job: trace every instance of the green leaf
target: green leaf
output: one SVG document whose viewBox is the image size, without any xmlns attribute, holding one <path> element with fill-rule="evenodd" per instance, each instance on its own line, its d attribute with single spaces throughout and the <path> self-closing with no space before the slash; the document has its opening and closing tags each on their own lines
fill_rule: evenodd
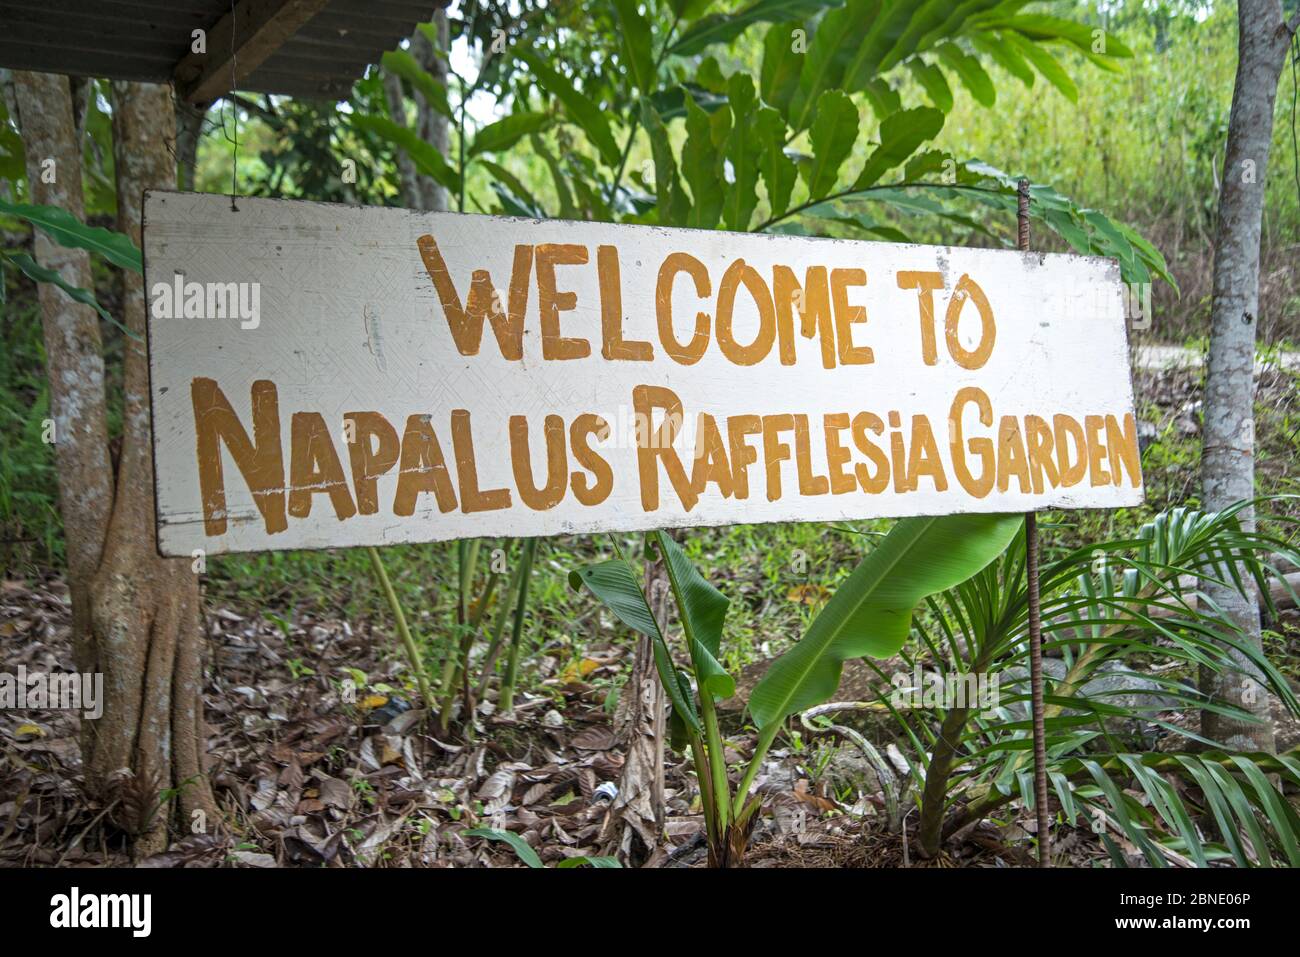
<svg viewBox="0 0 1300 957">
<path fill-rule="evenodd" d="M 824 8 L 839 6 L 843 0 L 756 0 L 754 2 L 733 14 L 712 14 L 697 21 L 670 47 L 670 52 L 679 56 L 695 54 L 715 43 L 730 42 L 756 23 L 806 19 Z"/>
<path fill-rule="evenodd" d="M 143 272 L 141 252 L 126 235 L 99 227 L 88 226 L 67 211 L 56 206 L 48 205 L 16 204 L 0 199 L 0 213 L 25 220 L 41 230 L 61 246 L 84 249 L 102 256 L 113 264 L 139 273 Z"/>
<path fill-rule="evenodd" d="M 1177 292 L 1179 292 L 1178 284 L 1168 269 L 1166 261 L 1158 249 L 1143 237 L 1133 228 L 1123 223 L 1113 223 L 1119 232 L 1132 244 L 1143 261 Z"/>
<path fill-rule="evenodd" d="M 644 95 L 649 95 L 656 87 L 653 55 L 651 47 L 651 28 L 638 10 L 636 0 L 612 0 L 623 48 L 635 87 Z"/>
<path fill-rule="evenodd" d="M 690 210 L 690 199 L 681 187 L 667 129 L 648 98 L 643 98 L 641 102 L 642 124 L 649 137 L 655 167 L 654 180 L 660 224 L 670 226 L 685 226 Z"/>
<path fill-rule="evenodd" d="M 0 104 L 0 178 L 15 181 L 25 177 L 25 151 L 21 137 L 9 124 L 2 104 Z"/>
<path fill-rule="evenodd" d="M 992 80 L 977 58 L 968 54 L 953 43 L 943 43 L 935 49 L 941 59 L 957 74 L 978 104 L 991 108 L 995 104 L 996 91 Z"/>
<path fill-rule="evenodd" d="M 731 698 L 735 692 L 735 683 L 718 661 L 722 631 L 729 601 L 703 577 L 685 555 L 672 536 L 662 531 L 654 531 L 651 535 L 663 557 L 689 650 L 698 687 L 718 699 Z"/>
<path fill-rule="evenodd" d="M 605 113 L 585 94 L 578 91 L 569 79 L 554 69 L 535 53 L 521 44 L 514 47 L 514 55 L 525 62 L 543 89 L 559 99 L 570 116 L 583 130 L 608 166 L 614 167 L 619 163 L 620 151 L 612 133 Z"/>
<path fill-rule="evenodd" d="M 972 44 L 1006 71 L 1017 78 L 1027 87 L 1033 87 L 1036 77 L 1032 68 L 1022 55 L 1012 46 L 989 34 L 980 32 L 973 34 L 970 38 Z"/>
<path fill-rule="evenodd" d="M 789 114 L 791 128 L 797 132 L 806 128 L 814 119 L 815 107 L 824 91 L 841 87 L 847 63 L 865 35 L 870 35 L 881 17 L 879 0 L 848 0 L 845 6 L 828 12 L 821 20 L 813 36 L 803 63 L 798 87 L 792 98 Z M 851 92 L 866 85 L 876 75 L 872 72 L 855 85 L 843 84 L 844 92 Z"/>
<path fill-rule="evenodd" d="M 882 0 L 864 0 L 865 4 L 860 22 L 860 28 L 850 36 L 846 53 L 848 61 L 843 69 L 843 88 L 849 91 L 861 89 L 887 71 L 884 65 L 886 57 L 892 63 L 897 63 L 914 51 L 914 45 L 904 42 L 917 17 L 916 5 Z"/>
<path fill-rule="evenodd" d="M 1040 14 L 1023 14 L 991 22 L 989 26 L 1012 29 L 1033 41 L 1065 40 L 1085 53 L 1117 58 L 1132 58 L 1132 51 L 1111 32 L 1082 23 Z"/>
<path fill-rule="evenodd" d="M 696 84 L 718 95 L 726 94 L 727 78 L 723 73 L 715 56 L 709 55 L 701 60 L 695 72 L 694 80 Z"/>
<path fill-rule="evenodd" d="M 1251 784 L 1257 799 L 1257 803 L 1266 813 L 1279 839 L 1291 867 L 1300 867 L 1300 843 L 1297 832 L 1293 824 L 1296 812 L 1287 805 L 1286 801 L 1255 763 L 1246 756 L 1235 754 L 1230 758 Z"/>
<path fill-rule="evenodd" d="M 802 49 L 797 49 L 794 40 L 794 31 L 803 27 L 797 20 L 772 25 L 765 34 L 759 87 L 761 99 L 778 110 L 782 116 L 788 116 L 791 101 L 797 89 L 805 54 Z"/>
<path fill-rule="evenodd" d="M 605 186 L 593 162 L 581 154 L 571 153 L 564 158 L 571 173 L 569 180 L 575 194 L 575 198 L 580 210 L 580 219 L 610 220 L 614 215 L 604 199 Z"/>
<path fill-rule="evenodd" d="M 922 144 L 934 138 L 941 131 L 945 118 L 944 113 L 932 107 L 917 107 L 894 114 L 880 125 L 880 143 L 868 158 L 854 184 L 854 189 L 864 189 L 878 182 L 885 173 L 908 160 Z"/>
<path fill-rule="evenodd" d="M 904 169 L 903 180 L 907 182 L 921 181 L 927 176 L 934 173 L 955 174 L 957 164 L 948 151 L 937 149 L 931 149 L 924 152 L 914 154 L 907 162 Z"/>
<path fill-rule="evenodd" d="M 411 158 L 422 173 L 431 177 L 452 192 L 459 191 L 460 179 L 455 170 L 450 167 L 436 148 L 423 140 L 410 128 L 400 125 L 385 117 L 359 113 L 353 119 L 354 125 L 403 149 Z"/>
<path fill-rule="evenodd" d="M 723 156 L 721 146 L 730 130 L 730 111 L 726 109 L 719 110 L 711 116 L 700 107 L 689 92 L 685 96 L 687 137 L 682 148 L 681 161 L 682 174 L 690 190 L 692 201 L 687 223 L 690 228 L 712 229 L 717 225 L 725 198 Z"/>
<path fill-rule="evenodd" d="M 464 831 L 464 836 L 478 837 L 506 843 L 512 849 L 522 862 L 531 868 L 544 868 L 544 865 L 534 849 L 521 837 L 515 833 L 495 828 L 482 827 Z"/>
<path fill-rule="evenodd" d="M 871 237 L 888 242 L 903 243 L 910 243 L 914 241 L 906 234 L 894 227 L 876 222 L 863 214 L 858 213 L 849 216 L 837 217 L 828 217 L 832 221 L 840 223 L 862 232 Z"/>
<path fill-rule="evenodd" d="M 1017 534 L 1024 520 L 1019 516 L 965 514 L 942 517 L 909 518 L 900 520 L 839 587 L 811 625 L 802 640 L 773 663 L 751 694 L 749 708 L 758 727 L 766 728 L 794 713 L 828 700 L 838 685 L 843 661 L 867 655 L 883 658 L 896 653 L 908 636 L 913 610 L 922 599 L 966 580 L 997 558 Z"/>
<path fill-rule="evenodd" d="M 139 340 L 139 336 L 124 327 L 102 306 L 96 300 L 92 292 L 66 282 L 60 273 L 52 269 L 42 266 L 26 253 L 6 250 L 0 250 L 0 258 L 13 262 L 26 276 L 34 281 L 52 284 L 64 291 L 73 300 L 95 309 L 100 316 L 116 326 L 133 339 Z"/>
<path fill-rule="evenodd" d="M 454 121 L 455 117 L 448 101 L 446 86 L 421 67 L 407 50 L 399 49 L 385 52 L 380 60 L 384 70 L 407 81 L 414 89 L 420 93 L 428 104 L 444 116 Z"/>
<path fill-rule="evenodd" d="M 951 111 L 954 102 L 951 89 L 942 71 L 936 66 L 925 62 L 918 57 L 908 61 L 907 66 L 926 92 L 933 105 L 945 113 Z"/>
<path fill-rule="evenodd" d="M 1092 775 L 1098 786 L 1107 798 L 1116 820 L 1127 836 L 1143 853 L 1151 867 L 1164 867 L 1168 864 L 1155 848 L 1147 833 L 1147 829 L 1135 822 L 1130 812 L 1131 805 L 1119 789 L 1097 762 L 1084 759 L 1080 763 Z"/>
<path fill-rule="evenodd" d="M 614 559 L 576 569 L 570 573 L 570 586 L 577 589 L 584 585 L 625 625 L 650 638 L 660 679 L 673 705 L 675 717 L 697 733 L 702 729 L 691 698 L 689 682 L 684 685 L 675 666 L 663 635 L 630 565 L 622 559 Z"/>
<path fill-rule="evenodd" d="M 1012 31 L 1005 31 L 1001 35 L 1004 42 L 1032 64 L 1038 72 L 1072 102 L 1078 102 L 1078 91 L 1076 85 L 1056 59 L 1042 47 Z"/>
<path fill-rule="evenodd" d="M 747 74 L 738 72 L 731 77 L 728 88 L 728 97 L 732 120 L 724 152 L 731 164 L 734 180 L 727 186 L 723 207 L 723 221 L 729 229 L 746 232 L 757 202 L 758 165 L 757 160 L 758 145 L 754 124 L 757 101 L 752 80 Z"/>
<path fill-rule="evenodd" d="M 992 0 L 930 0 L 915 6 L 909 17 L 906 27 L 897 37 L 896 41 L 888 47 L 875 66 L 875 73 L 885 73 L 918 51 L 932 48 L 937 42 L 957 35 L 968 16 L 978 8 L 989 4 Z"/>
<path fill-rule="evenodd" d="M 884 187 L 865 193 L 847 196 L 833 203 L 823 203 L 806 211 L 809 216 L 836 217 L 846 210 L 853 219 L 861 219 L 862 215 L 858 210 L 866 203 L 880 203 L 895 209 L 907 220 L 915 220 L 918 215 L 933 215 L 975 233 L 994 238 L 993 234 L 979 222 L 949 207 L 935 198 L 937 190 L 911 191 L 900 188 Z"/>
<path fill-rule="evenodd" d="M 861 90 L 867 98 L 878 121 L 882 122 L 898 111 L 902 110 L 901 96 L 895 89 L 882 79 L 877 78 L 865 85 Z"/>
<path fill-rule="evenodd" d="M 1131 227 L 1113 221 L 1099 212 L 1079 207 L 1069 199 L 1047 186 L 1030 184 L 1030 216 L 1055 231 L 1081 253 L 1114 257 L 1119 260 L 1123 279 L 1127 282 L 1149 282 L 1152 271 L 1176 288 L 1163 256 Z M 981 161 L 971 160 L 958 166 L 958 180 L 965 184 L 978 185 L 985 189 L 991 185 L 998 187 L 1002 194 L 977 193 L 979 200 L 1009 211 L 1014 209 L 1017 178 Z"/>
<path fill-rule="evenodd" d="M 687 111 L 686 102 L 688 95 L 694 99 L 695 104 L 711 114 L 727 104 L 725 95 L 721 95 L 697 83 L 685 83 L 657 91 L 649 98 L 656 111 L 665 122 L 685 116 Z"/>
<path fill-rule="evenodd" d="M 479 162 L 498 182 L 494 186 L 503 186 L 508 192 L 511 198 L 525 211 L 521 215 L 539 219 L 550 218 L 541 204 L 516 176 L 496 162 L 480 158 Z"/>
<path fill-rule="evenodd" d="M 559 204 L 559 218 L 572 220 L 578 218 L 578 211 L 567 183 L 567 179 L 554 153 L 540 136 L 532 135 L 530 141 L 533 151 L 542 158 L 549 171 Z"/>
<path fill-rule="evenodd" d="M 810 140 L 813 153 L 812 158 L 801 165 L 810 198 L 816 199 L 826 195 L 835 185 L 840 167 L 851 152 L 858 133 L 859 119 L 857 108 L 847 94 L 840 90 L 832 89 L 824 92 L 818 100 L 814 121 L 810 131 Z"/>
<path fill-rule="evenodd" d="M 766 185 L 769 200 L 771 217 L 786 212 L 797 176 L 797 167 L 785 151 L 786 124 L 775 108 L 765 106 L 756 114 L 755 131 L 760 151 L 758 161 L 759 171 Z"/>
<path fill-rule="evenodd" d="M 548 114 L 537 112 L 519 112 L 507 116 L 484 127 L 477 132 L 468 151 L 471 157 L 487 152 L 496 152 L 508 149 L 525 136 L 541 131 L 549 125 L 551 119 Z"/>
</svg>

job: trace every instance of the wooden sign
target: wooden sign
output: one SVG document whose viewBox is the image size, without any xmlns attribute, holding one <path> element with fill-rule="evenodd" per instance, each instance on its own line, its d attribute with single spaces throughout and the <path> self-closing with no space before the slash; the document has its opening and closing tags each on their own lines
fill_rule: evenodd
<svg viewBox="0 0 1300 957">
<path fill-rule="evenodd" d="M 541 221 L 244 198 L 155 191 L 147 196 L 144 236 L 160 550 L 172 555 L 709 525 L 1134 505 L 1143 499 L 1121 284 L 1115 262 L 1081 257 L 558 221 Z"/>
</svg>

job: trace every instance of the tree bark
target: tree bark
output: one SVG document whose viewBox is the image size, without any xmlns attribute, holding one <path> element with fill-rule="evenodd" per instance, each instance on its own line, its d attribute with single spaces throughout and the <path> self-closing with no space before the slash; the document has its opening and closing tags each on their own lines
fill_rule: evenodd
<svg viewBox="0 0 1300 957">
<path fill-rule="evenodd" d="M 215 805 L 201 767 L 200 629 L 197 579 L 185 561 L 162 561 L 155 548 L 152 463 L 145 330 L 145 296 L 142 277 L 130 271 L 124 275 L 124 323 L 133 335 L 126 342 L 122 454 L 115 482 L 109 453 L 103 362 L 98 318 L 92 309 L 74 303 L 52 284 L 39 284 L 73 618 L 74 643 L 78 671 L 104 674 L 105 699 L 102 718 L 82 724 L 83 769 L 87 791 L 101 801 L 124 798 L 114 819 L 133 834 L 137 857 L 163 848 L 173 804 L 157 808 L 165 788 L 177 789 L 181 811 L 203 811 L 207 828 L 216 824 Z M 26 152 L 32 202 L 59 206 L 78 218 L 84 218 L 79 141 L 70 85 L 64 76 L 14 72 L 15 95 Z M 175 185 L 173 112 L 167 87 L 114 83 L 114 143 L 120 230 L 140 244 L 143 189 Z M 37 230 L 34 247 L 37 260 L 84 289 L 94 286 L 86 252 L 58 246 Z"/>
<path fill-rule="evenodd" d="M 422 189 L 420 182 L 421 176 L 412 158 L 403 150 L 395 150 L 395 157 L 401 190 L 401 201 L 403 206 L 414 209 L 420 208 Z M 385 71 L 383 75 L 383 86 L 391 119 L 395 124 L 406 126 L 406 102 L 401 77 Z"/>
<path fill-rule="evenodd" d="M 1266 177 L 1278 83 L 1294 25 L 1287 26 L 1279 0 L 1238 0 L 1238 60 L 1215 237 L 1210 353 L 1206 386 L 1202 460 L 1203 499 L 1206 509 L 1217 510 L 1254 497 L 1254 364 L 1258 306 L 1260 241 Z M 1202 711 L 1202 733 L 1232 749 L 1273 751 L 1273 734 L 1268 697 L 1257 671 L 1242 654 L 1233 652 L 1241 671 L 1202 674 L 1202 688 L 1220 702 L 1235 705 L 1263 719 L 1262 725 Z M 1221 607 L 1245 640 L 1261 648 L 1259 611 L 1255 595 L 1243 596 L 1232 589 L 1204 581 L 1203 591 Z M 1253 528 L 1254 512 L 1241 512 L 1242 523 Z"/>
<path fill-rule="evenodd" d="M 447 209 L 446 190 L 431 177 L 420 173 L 412 159 L 403 151 L 397 151 L 397 163 L 402 189 L 402 204 L 413 209 L 443 211 Z M 446 51 L 449 45 L 448 23 L 445 9 L 437 9 L 432 21 L 439 38 L 437 50 L 422 32 L 417 31 L 411 38 L 409 51 L 417 64 L 445 88 L 447 77 Z M 418 90 L 412 93 L 416 105 L 415 132 L 423 140 L 431 144 L 441 155 L 446 156 L 448 147 L 448 119 L 433 107 Z M 404 92 L 400 78 L 385 71 L 383 84 L 392 120 L 403 126 L 407 124 Z"/>
<path fill-rule="evenodd" d="M 446 57 L 450 48 L 448 20 L 445 7 L 434 12 L 433 22 L 438 38 L 437 50 L 423 34 L 417 33 L 412 43 L 412 51 L 417 61 L 444 89 L 447 85 L 448 67 Z M 417 92 L 417 132 L 443 156 L 447 156 L 449 145 L 449 126 L 447 118 L 424 99 L 423 95 Z M 434 211 L 444 211 L 448 209 L 447 191 L 431 177 L 422 178 L 422 208 Z"/>
<path fill-rule="evenodd" d="M 176 159 L 178 168 L 177 187 L 184 190 L 196 190 L 197 153 L 209 104 L 197 106 L 189 103 L 177 95 L 174 102 L 176 129 Z"/>
<path fill-rule="evenodd" d="M 160 850 L 167 844 L 169 817 L 177 812 L 184 831 L 216 826 L 215 804 L 202 765 L 204 731 L 201 692 L 201 638 L 198 578 L 189 561 L 159 557 L 156 541 L 149 382 L 145 337 L 146 293 L 140 274 L 123 273 L 123 307 L 125 324 L 132 334 L 125 346 L 123 440 L 117 487 L 104 555 L 92 585 L 92 626 L 98 669 L 104 673 L 107 703 L 87 759 L 87 778 L 102 789 L 121 768 L 130 768 L 137 788 L 154 795 L 163 788 L 172 788 L 179 798 L 145 820 L 135 821 L 137 857 Z M 145 189 L 175 187 L 175 123 L 169 88 L 160 85 L 114 81 L 113 123 L 119 230 L 140 245 Z"/>
<path fill-rule="evenodd" d="M 104 368 L 99 320 L 93 309 L 76 303 L 53 284 L 39 283 L 38 290 L 50 388 L 50 405 L 73 617 L 73 639 L 78 671 L 93 671 L 94 654 L 91 649 L 89 585 L 100 562 L 113 502 L 114 485 L 110 460 L 105 405 Z M 30 202 L 58 206 L 78 219 L 84 219 L 80 141 L 77 135 L 70 84 L 65 76 L 15 71 L 12 79 L 25 151 Z M 82 288 L 94 288 L 87 252 L 55 244 L 43 231 L 35 230 L 34 257 L 41 265 L 57 270 L 67 282 Z"/>
</svg>

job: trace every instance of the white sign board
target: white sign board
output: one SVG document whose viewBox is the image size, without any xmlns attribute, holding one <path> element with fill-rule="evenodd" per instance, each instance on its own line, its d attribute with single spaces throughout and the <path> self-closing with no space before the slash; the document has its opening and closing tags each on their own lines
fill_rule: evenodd
<svg viewBox="0 0 1300 957">
<path fill-rule="evenodd" d="M 1123 288 L 1114 262 L 1069 256 L 557 221 L 541 221 L 244 198 L 152 191 L 146 198 L 144 237 L 160 550 L 168 555 L 355 545 L 744 523 L 1133 505 L 1143 496 L 1126 339 Z"/>
</svg>

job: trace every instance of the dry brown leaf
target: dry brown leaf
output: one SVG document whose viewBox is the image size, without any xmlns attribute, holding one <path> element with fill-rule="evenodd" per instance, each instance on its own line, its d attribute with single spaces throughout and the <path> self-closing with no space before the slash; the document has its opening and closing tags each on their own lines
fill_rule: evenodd
<svg viewBox="0 0 1300 957">
<path fill-rule="evenodd" d="M 615 736 L 613 730 L 607 725 L 596 725 L 586 729 L 574 737 L 570 743 L 575 749 L 590 751 L 605 751 L 613 747 L 615 743 Z"/>
<path fill-rule="evenodd" d="M 796 783 L 792 792 L 793 796 L 799 801 L 812 806 L 821 811 L 839 810 L 839 804 L 829 799 L 813 793 L 808 790 L 808 780 L 800 778 Z"/>
</svg>

